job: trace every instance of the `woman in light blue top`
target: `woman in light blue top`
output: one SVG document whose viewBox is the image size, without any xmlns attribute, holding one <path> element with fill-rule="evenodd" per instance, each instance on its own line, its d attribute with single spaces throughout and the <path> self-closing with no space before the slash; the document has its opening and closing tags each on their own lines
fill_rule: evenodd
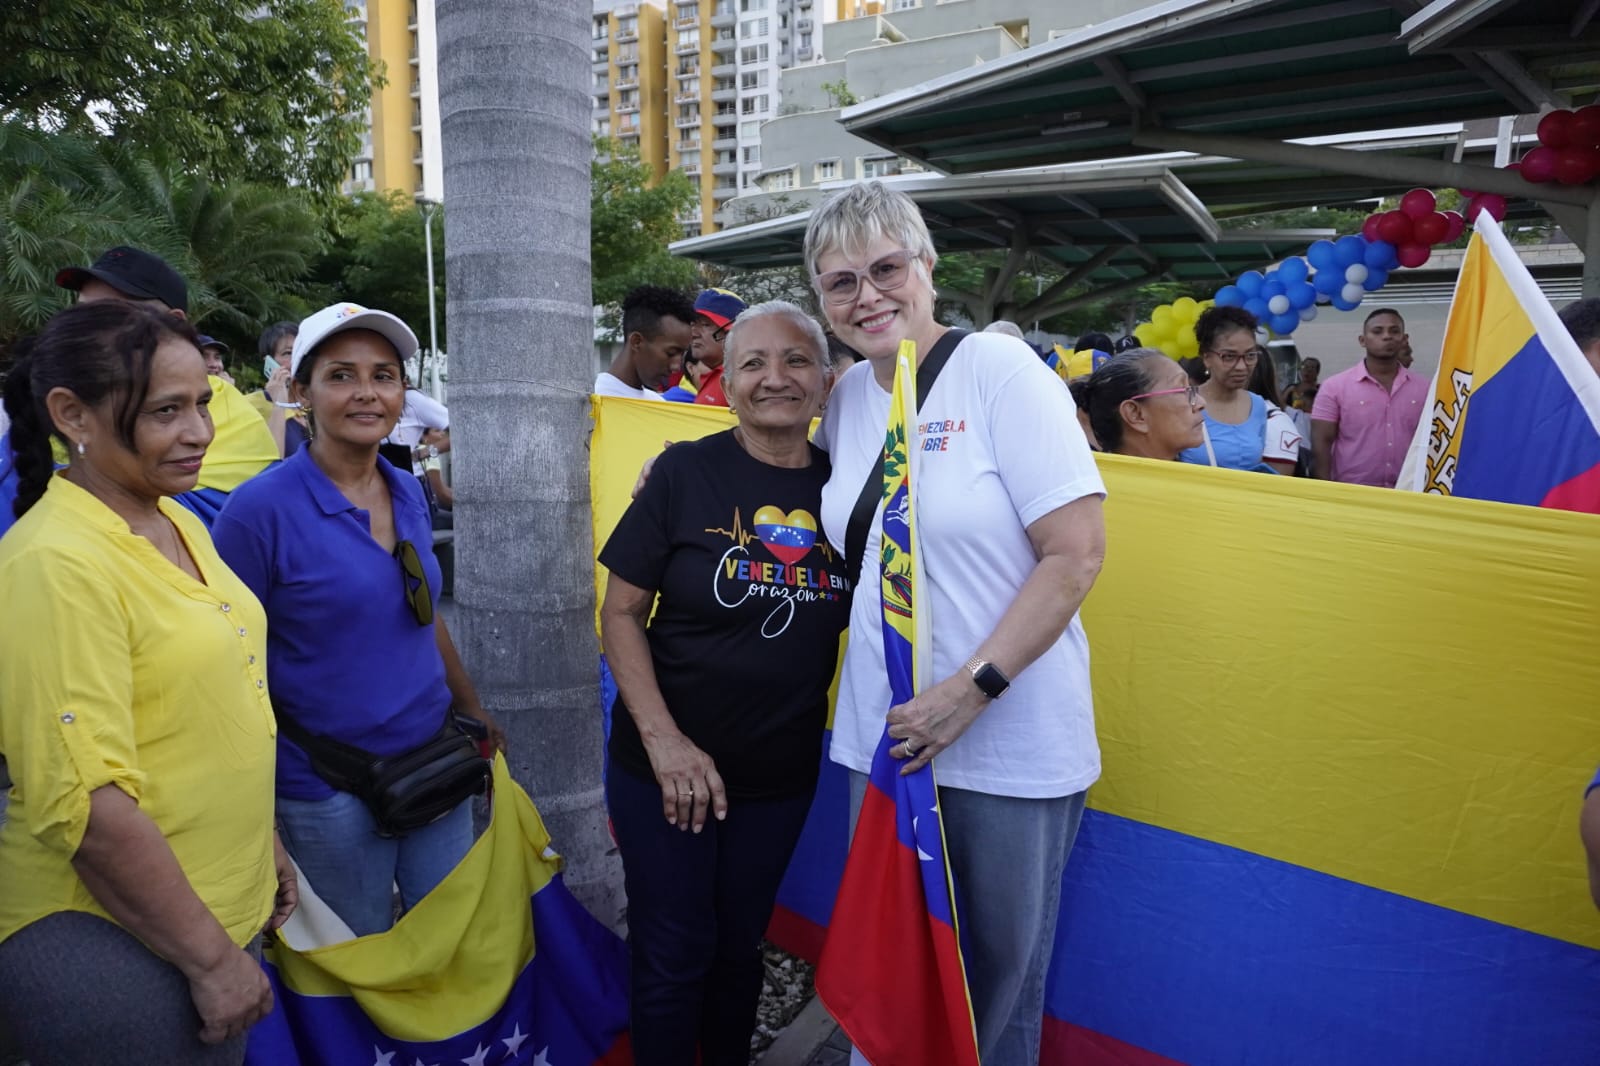
<svg viewBox="0 0 1600 1066">
<path fill-rule="evenodd" d="M 1205 404 L 1204 424 L 1206 439 L 1200 446 L 1180 452 L 1179 461 L 1242 470 L 1272 470 L 1262 462 L 1268 412 L 1265 400 L 1248 390 L 1249 378 L 1258 358 L 1255 317 L 1242 308 L 1215 306 L 1203 311 L 1194 327 L 1208 377 L 1199 390 Z"/>
</svg>

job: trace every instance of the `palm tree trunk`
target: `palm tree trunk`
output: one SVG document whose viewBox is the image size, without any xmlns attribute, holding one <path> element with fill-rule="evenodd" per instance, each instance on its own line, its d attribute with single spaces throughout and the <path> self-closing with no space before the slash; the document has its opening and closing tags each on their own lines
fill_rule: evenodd
<svg viewBox="0 0 1600 1066">
<path fill-rule="evenodd" d="M 592 330 L 589 243 L 589 2 L 576 0 L 438 0 L 436 7 L 447 236 L 447 313 L 456 511 L 458 645 L 487 706 L 509 733 L 512 771 L 538 802 L 558 849 L 567 856 L 567 881 L 575 893 L 603 922 L 616 926 L 622 903 L 620 865 L 609 837 L 601 788 L 602 740 L 598 702 L 587 449 Z"/>
</svg>

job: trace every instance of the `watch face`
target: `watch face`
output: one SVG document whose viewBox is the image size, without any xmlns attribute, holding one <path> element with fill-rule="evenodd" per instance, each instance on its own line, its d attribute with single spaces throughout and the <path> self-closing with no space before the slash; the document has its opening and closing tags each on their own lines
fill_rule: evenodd
<svg viewBox="0 0 1600 1066">
<path fill-rule="evenodd" d="M 1009 687 L 1009 681 L 999 669 L 991 664 L 985 664 L 973 677 L 980 690 L 987 696 L 995 699 Z"/>
</svg>

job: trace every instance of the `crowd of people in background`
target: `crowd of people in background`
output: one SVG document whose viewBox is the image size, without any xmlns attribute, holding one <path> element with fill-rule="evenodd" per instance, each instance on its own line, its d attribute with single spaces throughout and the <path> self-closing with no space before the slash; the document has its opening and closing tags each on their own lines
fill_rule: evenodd
<svg viewBox="0 0 1600 1066">
<path fill-rule="evenodd" d="M 820 316 L 785 301 L 750 305 L 728 289 L 635 288 L 622 302 L 620 348 L 592 386 L 598 396 L 726 407 L 735 427 L 662 454 L 598 558 L 609 571 L 601 638 L 617 683 L 606 794 L 630 897 L 633 1053 L 641 1066 L 743 1066 L 761 981 L 760 940 L 815 789 L 839 634 L 849 625 L 828 756 L 848 769 L 857 813 L 886 723 L 894 759 L 913 772 L 937 756 L 949 863 L 969 902 L 967 970 L 981 1055 L 994 1066 L 1035 1063 L 1060 881 L 1099 762 L 1080 605 L 1096 580 L 1105 548 L 1102 482 L 1091 452 L 1393 488 L 1430 397 L 1399 312 L 1381 307 L 1361 322 L 1359 364 L 1323 380 L 1318 358 L 1301 358 L 1281 388 L 1266 332 L 1243 308 L 1208 307 L 1194 325 L 1200 354 L 1184 361 L 1102 332 L 1085 333 L 1067 360 L 1036 349 L 1012 322 L 969 333 L 936 320 L 933 241 L 913 201 L 876 181 L 845 188 L 812 212 L 803 251 Z M 417 336 L 387 312 L 340 302 L 260 334 L 263 388 L 243 395 L 228 372 L 229 346 L 190 327 L 185 280 L 152 253 L 123 246 L 56 279 L 78 299 L 23 346 L 5 384 L 6 431 L 0 443 L 0 598 L 26 622 L 0 643 L 0 746 L 15 782 L 0 849 L 0 912 L 0 1024 L 45 1060 L 92 1061 L 107 1046 L 140 1063 L 240 1062 L 245 1031 L 272 1007 L 259 945 L 298 905 L 297 865 L 353 936 L 383 932 L 450 872 L 474 839 L 469 801 L 487 782 L 483 756 L 506 740 L 481 703 L 436 607 L 446 587 L 434 542 L 451 520 L 449 409 L 406 381 Z M 940 633 L 926 690 L 892 709 L 878 579 L 883 444 L 896 356 L 903 340 L 916 343 L 919 415 L 942 438 L 918 476 L 919 535 Z M 1600 371 L 1600 300 L 1561 312 L 1584 354 Z M 425 796 L 382 776 L 397 763 L 431 770 Z M 1588 815 L 1600 901 L 1600 805 Z M 768 558 L 732 531 L 755 529 Z"/>
</svg>

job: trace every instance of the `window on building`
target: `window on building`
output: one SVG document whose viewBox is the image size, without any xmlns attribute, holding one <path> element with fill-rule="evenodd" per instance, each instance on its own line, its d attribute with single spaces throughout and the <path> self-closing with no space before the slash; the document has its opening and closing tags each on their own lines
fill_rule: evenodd
<svg viewBox="0 0 1600 1066">
<path fill-rule="evenodd" d="M 917 8 L 921 6 L 921 0 L 891 0 L 890 10 L 895 11 L 908 10 Z"/>
<path fill-rule="evenodd" d="M 634 112 L 618 115 L 618 123 L 619 131 L 626 132 L 637 131 L 640 121 L 640 117 L 638 113 Z"/>
<path fill-rule="evenodd" d="M 698 47 L 699 39 L 699 31 L 696 29 L 680 29 L 677 35 L 677 44 L 679 48 Z"/>
<path fill-rule="evenodd" d="M 611 127 L 609 118 L 598 120 L 595 124 L 595 133 L 599 136 L 603 138 L 609 137 L 611 133 Z"/>
<path fill-rule="evenodd" d="M 742 161 L 746 164 L 760 163 L 760 145 L 754 145 L 742 148 Z"/>
<path fill-rule="evenodd" d="M 640 102 L 640 95 L 638 90 L 623 90 L 618 93 L 617 98 L 617 106 L 619 110 L 624 109 L 638 109 Z"/>
<path fill-rule="evenodd" d="M 636 37 L 638 34 L 638 20 L 637 16 L 630 16 L 619 20 L 618 31 L 618 37 Z"/>
<path fill-rule="evenodd" d="M 755 139 L 759 137 L 760 133 L 760 128 L 762 124 L 760 120 L 750 120 L 741 123 L 739 129 L 739 136 L 744 139 Z"/>
<path fill-rule="evenodd" d="M 679 121 L 688 122 L 699 118 L 699 108 L 697 103 L 683 105 L 679 107 L 678 114 Z"/>
<path fill-rule="evenodd" d="M 373 174 L 373 165 L 371 161 L 364 160 L 353 163 L 352 170 L 352 179 L 357 182 L 368 181 L 372 180 Z"/>
<path fill-rule="evenodd" d="M 828 181 L 837 180 L 839 176 L 839 159 L 818 161 L 814 166 L 813 180 L 817 183 Z"/>
<path fill-rule="evenodd" d="M 608 36 L 608 17 L 601 17 L 593 20 L 592 35 L 593 42 L 603 42 L 607 40 Z"/>
<path fill-rule="evenodd" d="M 697 75 L 699 71 L 699 66 L 698 57 L 681 57 L 678 63 L 677 74 L 680 77 Z"/>
<path fill-rule="evenodd" d="M 812 46 L 812 32 L 800 33 L 797 47 L 800 49 L 810 49 Z"/>
<path fill-rule="evenodd" d="M 765 175 L 761 180 L 762 188 L 767 192 L 778 192 L 793 189 L 796 185 L 794 172 L 792 168 L 787 170 L 780 170 Z"/>
<path fill-rule="evenodd" d="M 764 43 L 757 45 L 745 46 L 741 48 L 739 58 L 741 65 L 751 65 L 768 61 L 770 47 Z"/>
<path fill-rule="evenodd" d="M 768 6 L 768 0 L 739 0 L 739 11 L 742 13 L 755 12 L 767 10 Z"/>
<path fill-rule="evenodd" d="M 864 180 L 899 175 L 902 171 L 901 160 L 894 156 L 873 158 L 861 160 L 861 176 Z"/>
<path fill-rule="evenodd" d="M 764 112 L 768 110 L 768 94 L 761 94 L 743 98 L 741 102 L 741 110 L 743 114 L 755 114 Z"/>
<path fill-rule="evenodd" d="M 737 159 L 734 151 L 730 150 L 725 150 L 716 152 L 715 161 L 715 165 L 733 165 L 737 163 Z"/>
<path fill-rule="evenodd" d="M 742 72 L 739 77 L 739 87 L 746 90 L 750 89 L 765 88 L 768 83 L 768 70 L 765 66 L 754 70 Z"/>
<path fill-rule="evenodd" d="M 744 39 L 767 36 L 770 31 L 768 18 L 762 18 L 746 20 L 740 23 L 740 37 Z"/>
</svg>

